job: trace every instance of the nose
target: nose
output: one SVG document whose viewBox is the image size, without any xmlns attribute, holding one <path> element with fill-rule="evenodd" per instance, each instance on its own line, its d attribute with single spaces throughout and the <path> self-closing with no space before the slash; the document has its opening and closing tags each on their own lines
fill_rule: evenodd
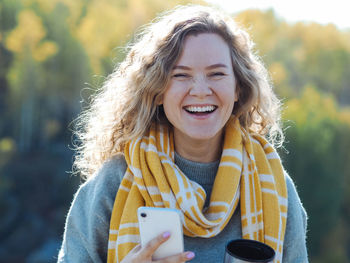
<svg viewBox="0 0 350 263">
<path fill-rule="evenodd" d="M 212 90 L 210 85 L 206 79 L 207 78 L 199 77 L 198 78 L 194 78 L 191 84 L 190 90 L 189 93 L 191 96 L 195 96 L 199 98 L 204 98 L 207 96 L 212 95 Z"/>
</svg>

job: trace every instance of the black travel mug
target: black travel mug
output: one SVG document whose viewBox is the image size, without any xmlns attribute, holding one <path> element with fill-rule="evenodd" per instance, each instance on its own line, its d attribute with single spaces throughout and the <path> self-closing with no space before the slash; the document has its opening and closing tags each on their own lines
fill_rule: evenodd
<svg viewBox="0 0 350 263">
<path fill-rule="evenodd" d="M 261 242 L 253 240 L 243 239 L 233 240 L 229 241 L 226 245 L 225 252 L 224 263 L 246 263 L 261 262 L 266 263 L 273 262 L 275 255 L 275 251 L 269 246 Z"/>
</svg>

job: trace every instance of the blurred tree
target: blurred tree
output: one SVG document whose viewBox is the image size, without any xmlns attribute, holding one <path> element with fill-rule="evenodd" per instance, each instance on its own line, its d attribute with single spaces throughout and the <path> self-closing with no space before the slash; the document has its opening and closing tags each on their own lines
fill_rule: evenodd
<svg viewBox="0 0 350 263">
<path fill-rule="evenodd" d="M 49 13 L 44 13 L 42 16 L 48 32 L 47 38 L 55 42 L 59 48 L 58 52 L 43 63 L 46 73 L 44 88 L 41 93 L 43 97 L 42 101 L 43 109 L 43 134 L 43 143 L 47 143 L 48 140 L 61 135 L 61 139 L 68 143 L 70 139 L 69 133 L 65 129 L 81 109 L 79 102 L 80 98 L 80 92 L 91 79 L 91 68 L 89 64 L 89 59 L 83 47 L 79 41 L 72 33 L 72 27 L 69 23 L 69 19 L 71 11 L 65 4 L 58 2 L 55 6 Z"/>
<path fill-rule="evenodd" d="M 91 78 L 95 74 L 106 77 L 118 62 L 122 60 L 125 54 L 124 49 L 118 48 L 133 40 L 135 31 L 140 26 L 151 21 L 156 14 L 180 4 L 204 2 L 200 0 L 117 0 L 1 0 L 0 5 L 0 213 L 0 257 L 5 261 L 24 261 L 33 250 L 39 249 L 52 238 L 58 247 L 63 229 L 63 221 L 73 194 L 79 182 L 78 178 L 72 180 L 63 173 L 71 168 L 72 153 L 67 147 L 71 134 L 67 127 L 84 105 L 79 102 L 89 101 L 88 96 L 100 87 L 105 77 Z M 257 45 L 256 49 L 266 63 L 279 96 L 288 98 L 284 118 L 292 121 L 286 123 L 287 148 L 291 154 L 281 153 L 287 169 L 295 180 L 310 217 L 309 250 L 312 262 L 320 263 L 331 262 L 349 262 L 350 254 L 350 158 L 350 109 L 345 107 L 350 105 L 350 32 L 340 31 L 332 25 L 324 26 L 304 23 L 288 24 L 271 11 L 248 10 L 237 15 L 238 21 L 248 29 Z M 24 229 L 29 236 L 39 231 L 44 234 L 12 253 L 23 236 Z M 23 227 L 23 213 L 26 223 Z M 50 261 L 46 257 L 43 262 Z"/>
<path fill-rule="evenodd" d="M 115 48 L 125 45 L 129 40 L 133 38 L 133 34 L 138 27 L 148 22 L 155 17 L 156 13 L 169 9 L 179 4 L 186 4 L 191 1 L 179 0 L 166 1 L 152 0 L 136 0 L 122 1 L 100 0 L 92 0 L 87 7 L 86 14 L 76 28 L 76 35 L 83 45 L 89 56 L 93 71 L 98 74 L 103 74 L 110 73 L 114 66 L 111 62 L 111 57 L 115 57 L 116 61 L 120 61 L 124 56 L 123 50 Z"/>
<path fill-rule="evenodd" d="M 7 80 L 7 74 L 13 59 L 13 55 L 10 51 L 6 49 L 5 44 L 5 40 L 9 32 L 15 27 L 17 23 L 16 19 L 16 15 L 22 7 L 20 0 L 4 0 L 0 2 L 0 136 L 12 136 L 12 123 L 9 121 L 11 117 L 8 108 L 10 106 L 8 98 L 9 94 L 9 88 Z"/>
<path fill-rule="evenodd" d="M 346 173 L 349 174 L 345 169 L 350 159 L 347 152 L 350 147 L 348 135 L 350 132 L 350 127 L 349 123 L 343 123 L 340 116 L 338 107 L 332 97 L 321 96 L 313 87 L 307 87 L 303 93 L 300 99 L 292 99 L 286 103 L 286 108 L 284 114 L 284 118 L 291 121 L 287 124 L 291 126 L 286 130 L 287 140 L 286 148 L 290 153 L 287 155 L 282 152 L 282 157 L 285 161 L 286 168 L 296 181 L 303 201 L 310 218 L 309 225 L 310 232 L 308 242 L 311 255 L 316 255 L 322 252 L 331 255 L 332 251 L 330 247 L 324 246 L 327 237 L 335 233 L 336 238 L 333 239 L 333 247 L 341 248 L 345 251 L 343 231 L 339 231 L 339 225 L 343 219 L 340 215 L 340 211 L 345 199 L 345 185 L 344 185 Z M 346 262 L 341 260 L 337 262 Z"/>
<path fill-rule="evenodd" d="M 299 44 L 302 48 L 304 54 L 300 62 L 302 66 L 301 69 L 305 77 L 308 78 L 310 83 L 316 86 L 321 90 L 325 92 L 331 92 L 337 98 L 339 102 L 343 104 L 350 101 L 350 93 L 349 89 L 350 77 L 350 33 L 342 32 L 338 31 L 336 27 L 330 24 L 325 26 L 313 23 L 309 25 L 298 23 L 291 29 L 291 38 L 299 39 Z"/>
<path fill-rule="evenodd" d="M 281 34 L 281 29 L 282 21 L 278 20 L 273 10 L 271 9 L 266 12 L 263 12 L 259 10 L 251 9 L 237 14 L 236 19 L 239 23 L 243 25 L 253 37 L 253 39 L 258 45 L 257 49 L 260 55 L 264 56 L 264 60 L 266 59 L 270 60 L 273 59 L 265 56 L 276 48 L 276 45 L 278 41 L 279 34 Z"/>
<path fill-rule="evenodd" d="M 35 13 L 29 10 L 24 10 L 19 13 L 18 18 L 18 26 L 6 37 L 6 47 L 13 53 L 15 57 L 8 75 L 8 79 L 10 84 L 12 101 L 13 105 L 21 105 L 21 108 L 13 108 L 13 115 L 19 119 L 18 127 L 16 127 L 18 131 L 18 142 L 20 151 L 28 151 L 32 146 L 33 141 L 38 138 L 40 131 L 39 127 L 35 124 L 39 122 L 34 118 L 38 117 L 38 91 L 42 88 L 43 82 L 43 74 L 41 74 L 40 62 L 42 62 L 57 52 L 57 47 L 52 41 L 42 41 L 46 34 L 41 19 Z"/>
<path fill-rule="evenodd" d="M 288 24 L 276 16 L 272 10 L 265 12 L 257 10 L 247 10 L 237 15 L 237 20 L 245 26 L 251 34 L 257 45 L 257 49 L 270 69 L 271 73 L 274 78 L 277 92 L 283 97 L 299 96 L 306 85 L 313 85 L 318 89 L 326 93 L 332 93 L 341 105 L 346 105 L 350 103 L 350 32 L 346 31 L 339 31 L 333 24 L 325 25 L 326 26 L 313 23 L 309 24 L 304 23 Z"/>
<path fill-rule="evenodd" d="M 128 20 L 128 15 L 123 9 L 118 8 L 117 4 L 107 0 L 103 0 L 101 1 L 92 1 L 87 8 L 87 13 L 76 28 L 76 33 L 79 40 L 80 40 L 89 56 L 91 65 L 94 72 L 98 74 L 105 73 L 105 70 L 110 71 L 112 66 L 110 64 L 108 68 L 103 68 L 102 65 L 107 56 L 110 61 L 111 52 L 116 46 L 121 44 L 121 40 L 127 36 L 132 32 L 131 24 Z M 102 12 L 104 16 L 101 16 Z"/>
</svg>

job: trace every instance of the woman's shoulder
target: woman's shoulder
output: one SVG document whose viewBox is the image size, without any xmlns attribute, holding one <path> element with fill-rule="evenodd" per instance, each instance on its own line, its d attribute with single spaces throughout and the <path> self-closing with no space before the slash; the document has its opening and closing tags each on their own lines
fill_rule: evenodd
<svg viewBox="0 0 350 263">
<path fill-rule="evenodd" d="M 87 180 L 81 187 L 98 186 L 107 184 L 112 186 L 117 185 L 119 185 L 122 180 L 126 170 L 127 166 L 124 155 L 120 153 L 119 153 L 104 163 L 98 171 L 93 175 L 89 178 Z"/>
<path fill-rule="evenodd" d="M 80 186 L 76 195 L 76 200 L 79 196 L 80 201 L 84 201 L 81 199 L 88 199 L 88 203 L 92 205 L 97 202 L 98 203 L 102 202 L 112 204 L 120 184 L 126 171 L 127 165 L 123 154 L 117 154 L 109 160 L 104 163 L 98 171 Z"/>
<path fill-rule="evenodd" d="M 126 169 L 126 163 L 123 155 L 116 155 L 108 161 L 104 163 L 97 173 L 81 185 L 75 195 L 68 216 L 68 218 L 76 219 L 81 217 L 81 215 L 86 215 L 82 217 L 87 219 L 90 215 L 94 214 L 98 215 L 100 221 L 105 221 L 106 224 L 109 220 L 108 216 L 113 207 L 115 197 Z"/>
<path fill-rule="evenodd" d="M 108 243 L 108 234 L 110 218 L 113 207 L 116 194 L 126 169 L 126 163 L 123 154 L 118 154 L 103 164 L 97 173 L 81 185 L 75 195 L 66 220 L 65 232 L 61 250 L 59 254 L 59 258 L 58 262 L 73 262 L 88 261 L 101 262 L 101 259 L 105 259 Z"/>
<path fill-rule="evenodd" d="M 290 176 L 285 170 L 284 173 L 286 184 L 287 189 L 288 193 L 288 198 L 292 200 L 291 201 L 299 203 L 301 203 L 296 186 L 293 180 Z"/>
<path fill-rule="evenodd" d="M 288 195 L 288 215 L 289 221 L 303 222 L 302 223 L 302 227 L 305 232 L 306 232 L 307 224 L 307 219 L 308 219 L 306 211 L 302 203 L 300 198 L 295 184 L 291 177 L 289 176 L 287 172 L 284 172 L 285 176 Z"/>
<path fill-rule="evenodd" d="M 307 233 L 307 214 L 300 199 L 298 194 L 297 189 L 291 177 L 285 172 L 286 183 L 287 187 L 288 195 L 288 203 L 287 222 L 284 243 L 283 262 L 308 262 L 307 255 L 306 243 Z"/>
</svg>

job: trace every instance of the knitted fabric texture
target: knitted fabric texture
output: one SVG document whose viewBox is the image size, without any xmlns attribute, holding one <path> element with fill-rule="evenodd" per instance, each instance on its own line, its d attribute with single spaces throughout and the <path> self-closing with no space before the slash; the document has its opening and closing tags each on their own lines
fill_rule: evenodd
<svg viewBox="0 0 350 263">
<path fill-rule="evenodd" d="M 282 256 L 284 235 L 286 226 L 287 204 L 287 192 L 285 179 L 282 166 L 278 155 L 272 146 L 262 137 L 258 135 L 251 135 L 241 128 L 238 121 L 231 117 L 226 125 L 224 139 L 222 155 L 210 198 L 210 203 L 208 209 L 203 209 L 206 198 L 206 194 L 203 188 L 197 183 L 188 179 L 174 163 L 174 146 L 173 133 L 170 127 L 156 123 L 152 124 L 147 135 L 128 142 L 125 148 L 125 156 L 128 167 L 118 190 L 113 208 L 110 224 L 108 251 L 108 262 L 120 262 L 140 241 L 137 214 L 137 209 L 141 206 L 175 208 L 182 212 L 183 231 L 186 236 L 209 238 L 219 234 L 229 221 L 239 203 L 241 210 L 242 236 L 245 239 L 253 239 L 270 245 L 276 252 L 275 262 L 281 262 Z"/>
</svg>

